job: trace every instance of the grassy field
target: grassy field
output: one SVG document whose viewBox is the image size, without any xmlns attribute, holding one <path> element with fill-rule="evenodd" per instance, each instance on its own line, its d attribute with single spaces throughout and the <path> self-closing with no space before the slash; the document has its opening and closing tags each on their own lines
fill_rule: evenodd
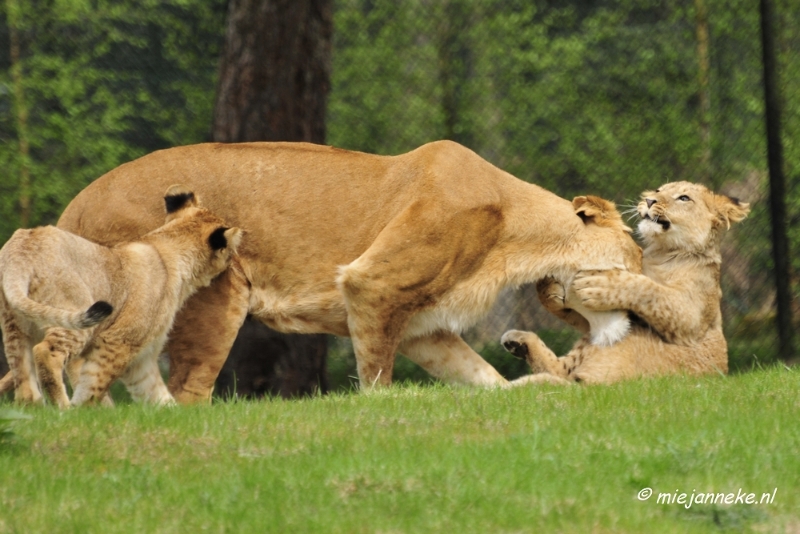
<svg viewBox="0 0 800 534">
<path fill-rule="evenodd" d="M 156 408 L 125 404 L 114 409 L 90 408 L 61 413 L 50 407 L 19 410 L 32 418 L 14 422 L 12 438 L 0 443 L 0 533 L 9 532 L 459 532 L 800 532 L 800 372 L 774 368 L 724 378 L 675 378 L 635 381 L 608 387 L 532 388 L 509 390 L 483 390 L 434 386 L 399 386 L 374 394 L 340 394 L 298 401 L 227 402 L 201 407 Z M 659 493 L 691 497 L 692 493 L 732 493 L 732 500 L 754 492 L 756 503 L 700 504 L 657 503 Z M 649 500 L 638 497 L 645 487 L 654 490 Z M 770 503 L 759 503 L 763 493 L 775 494 Z"/>
</svg>

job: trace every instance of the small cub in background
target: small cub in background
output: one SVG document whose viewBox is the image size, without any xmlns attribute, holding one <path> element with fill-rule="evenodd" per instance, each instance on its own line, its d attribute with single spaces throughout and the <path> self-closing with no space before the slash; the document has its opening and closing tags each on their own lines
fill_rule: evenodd
<svg viewBox="0 0 800 534">
<path fill-rule="evenodd" d="M 104 247 L 52 226 L 17 230 L 0 252 L 0 313 L 6 354 L 11 371 L 0 383 L 0 393 L 13 385 L 17 402 L 42 402 L 41 387 L 60 408 L 68 408 L 70 403 L 62 377 L 65 364 L 74 389 L 72 405 L 104 401 L 110 403 L 107 390 L 116 379 L 121 379 L 134 399 L 157 403 L 169 403 L 173 400 L 158 370 L 157 361 L 177 313 L 188 298 L 227 268 L 243 234 L 240 229 L 226 227 L 224 221 L 200 205 L 194 193 L 183 186 L 177 185 L 169 188 L 165 195 L 166 224 L 133 242 Z"/>
</svg>

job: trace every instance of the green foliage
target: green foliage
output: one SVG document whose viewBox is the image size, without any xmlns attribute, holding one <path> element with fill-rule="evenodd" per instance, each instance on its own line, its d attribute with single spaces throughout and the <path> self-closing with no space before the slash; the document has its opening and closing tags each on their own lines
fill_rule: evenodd
<svg viewBox="0 0 800 534">
<path fill-rule="evenodd" d="M 445 532 L 713 532 L 719 530 L 789 533 L 800 520 L 800 457 L 800 426 L 796 425 L 798 373 L 772 368 L 733 377 L 680 377 L 632 381 L 611 386 L 518 388 L 509 390 L 409 385 L 366 394 L 340 394 L 296 401 L 230 402 L 207 406 L 160 408 L 136 405 L 60 412 L 54 408 L 25 409 L 37 417 L 16 428 L 21 441 L 31 446 L 0 457 L 0 528 L 10 532 Z M 778 489 L 771 504 L 696 505 L 689 507 L 656 503 L 658 493 L 736 492 L 740 489 L 759 495 Z M 646 502 L 636 497 L 647 486 L 655 492 Z"/>
<path fill-rule="evenodd" d="M 16 22 L 20 43 L 20 87 L 16 87 L 9 70 L 0 72 L 0 137 L 4 142 L 0 151 L 0 163 L 6 172 L 0 188 L 0 242 L 4 242 L 19 224 L 19 175 L 24 164 L 31 174 L 31 225 L 54 223 L 70 199 L 95 178 L 122 163 L 160 148 L 203 141 L 210 130 L 216 68 L 222 39 L 226 1 L 220 0 L 148 0 L 134 3 L 109 1 L 91 2 L 84 0 L 36 0 L 20 2 Z M 26 134 L 31 151 L 27 159 L 19 152 L 19 111 L 12 98 L 19 88 L 28 114 Z M 2 11 L 0 42 L 8 43 L 9 33 L 7 12 Z M 0 62 L 10 67 L 10 58 L 5 55 Z M 0 54 L 9 53 L 4 46 Z"/>
<path fill-rule="evenodd" d="M 12 409 L 4 408 L 0 408 L 0 452 L 11 444 L 15 436 L 13 429 L 14 423 L 20 420 L 31 419 L 31 416 Z"/>
</svg>

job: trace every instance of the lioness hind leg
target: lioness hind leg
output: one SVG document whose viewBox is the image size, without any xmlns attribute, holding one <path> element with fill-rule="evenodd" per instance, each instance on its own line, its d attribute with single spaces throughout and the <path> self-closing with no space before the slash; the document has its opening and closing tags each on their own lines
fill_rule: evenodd
<svg viewBox="0 0 800 534">
<path fill-rule="evenodd" d="M 36 372 L 42 387 L 49 398 L 61 409 L 70 408 L 69 399 L 63 379 L 65 365 L 71 358 L 79 356 L 90 336 L 86 330 L 69 330 L 61 328 L 51 328 L 46 331 L 45 339 L 34 347 L 33 352 Z"/>
<path fill-rule="evenodd" d="M 238 264 L 234 263 L 207 287 L 201 289 L 189 299 L 176 317 L 169 339 L 167 350 L 170 362 L 168 389 L 176 401 L 182 404 L 210 402 L 215 381 L 227 357 L 247 314 L 250 294 L 249 283 Z"/>
<path fill-rule="evenodd" d="M 420 366 L 433 376 L 445 382 L 470 385 L 487 386 L 505 385 L 507 381 L 498 372 L 455 333 L 445 331 L 441 331 L 430 335 L 403 341 L 400 345 L 398 350 L 412 361 Z"/>
<path fill-rule="evenodd" d="M 501 338 L 501 342 L 505 349 L 520 359 L 525 359 L 533 373 L 547 373 L 565 379 L 569 376 L 569 364 L 564 358 L 558 358 L 535 333 L 512 330 L 505 333 Z"/>
</svg>

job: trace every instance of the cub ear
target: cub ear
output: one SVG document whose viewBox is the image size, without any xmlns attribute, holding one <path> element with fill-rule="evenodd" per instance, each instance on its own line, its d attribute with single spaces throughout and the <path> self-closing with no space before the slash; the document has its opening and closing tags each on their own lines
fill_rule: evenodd
<svg viewBox="0 0 800 534">
<path fill-rule="evenodd" d="M 164 198 L 166 211 L 167 215 L 171 215 L 183 209 L 190 207 L 197 207 L 199 203 L 197 198 L 193 191 L 186 186 L 178 184 L 170 187 L 166 192 Z"/>
<path fill-rule="evenodd" d="M 619 227 L 631 233 L 631 230 L 622 222 L 622 218 L 617 210 L 614 203 L 599 197 L 591 195 L 575 197 L 572 202 L 575 213 L 586 225 L 593 223 L 600 226 L 611 227 Z"/>
<path fill-rule="evenodd" d="M 215 251 L 229 248 L 232 252 L 236 252 L 241 240 L 242 232 L 240 228 L 231 228 L 219 227 L 211 233 L 208 239 L 209 246 Z"/>
<path fill-rule="evenodd" d="M 741 221 L 749 214 L 750 210 L 749 203 L 740 202 L 738 198 L 729 197 L 725 195 L 714 195 L 714 202 L 717 214 L 718 223 L 726 225 L 727 229 L 730 229 L 731 223 L 735 223 Z"/>
</svg>

